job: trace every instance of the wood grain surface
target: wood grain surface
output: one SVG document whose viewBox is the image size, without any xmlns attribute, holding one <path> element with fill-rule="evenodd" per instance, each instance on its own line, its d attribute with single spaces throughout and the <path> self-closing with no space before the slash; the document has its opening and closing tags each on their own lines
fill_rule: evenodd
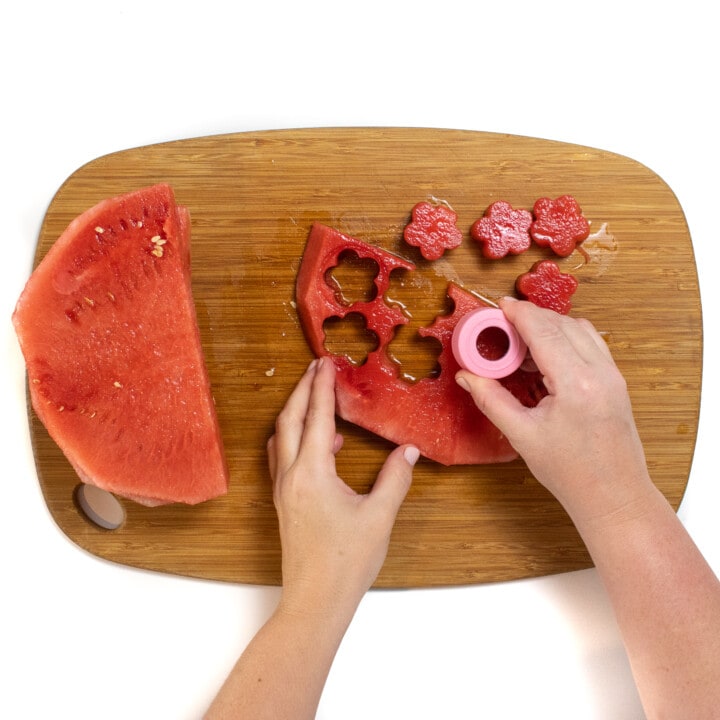
<svg viewBox="0 0 720 720">
<path fill-rule="evenodd" d="M 157 182 L 168 182 L 191 212 L 193 289 L 202 337 L 231 472 L 229 495 L 197 506 L 144 507 L 124 501 L 126 520 L 117 530 L 102 530 L 86 518 L 73 499 L 78 477 L 29 408 L 31 433 L 41 489 L 52 517 L 70 539 L 90 553 L 121 564 L 182 575 L 244 583 L 280 583 L 280 549 L 264 448 L 280 408 L 311 358 L 294 307 L 294 282 L 310 226 L 316 220 L 418 262 L 418 268 L 397 290 L 413 319 L 394 349 L 403 372 L 416 378 L 432 369 L 432 353 L 416 341 L 414 330 L 448 308 L 443 295 L 449 279 L 492 299 L 513 292 L 515 278 L 548 252 L 537 248 L 503 261 L 485 261 L 469 238 L 469 227 L 498 198 L 530 210 L 536 198 L 574 194 L 592 225 L 584 249 L 559 262 L 580 281 L 572 315 L 589 317 L 603 333 L 627 380 L 653 480 L 676 509 L 686 487 L 697 433 L 702 361 L 701 306 L 691 241 L 681 207 L 669 187 L 653 171 L 626 157 L 586 147 L 508 135 L 448 130 L 387 128 L 342 128 L 255 132 L 191 139 L 127 150 L 96 159 L 76 171 L 54 196 L 42 225 L 36 257 L 37 263 L 73 217 L 102 199 Z M 409 495 L 400 512 L 378 587 L 413 587 L 467 584 L 545 575 L 588 567 L 592 561 L 561 506 L 537 483 L 521 460 L 502 465 L 445 467 L 421 459 Z M 400 239 L 414 203 L 431 197 L 448 202 L 457 213 L 465 238 L 462 246 L 435 263 L 426 263 Z M 339 421 L 347 442 L 337 461 L 340 474 L 358 491 L 367 491 L 391 445 L 361 429 Z M 336 281 L 352 289 L 357 267 L 338 267 Z M 355 342 L 354 338 L 331 338 L 333 352 Z"/>
</svg>

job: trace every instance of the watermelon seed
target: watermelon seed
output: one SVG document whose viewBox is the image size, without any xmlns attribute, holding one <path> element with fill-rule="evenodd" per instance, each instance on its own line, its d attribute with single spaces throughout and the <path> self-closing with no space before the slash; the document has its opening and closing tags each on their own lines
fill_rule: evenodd
<svg viewBox="0 0 720 720">
<path fill-rule="evenodd" d="M 98 226 L 96 227 L 95 228 L 95 232 L 99 234 L 103 234 L 105 229 L 99 226 Z"/>
<path fill-rule="evenodd" d="M 85 302 L 91 307 L 94 307 L 95 303 L 91 298 L 85 297 L 84 298 Z"/>
<path fill-rule="evenodd" d="M 115 302 L 115 296 L 112 292 L 108 291 L 107 294 L 108 298 L 113 302 Z"/>
<path fill-rule="evenodd" d="M 116 381 L 113 383 L 114 387 L 118 388 L 122 388 L 123 387 L 121 383 L 117 381 Z"/>
<path fill-rule="evenodd" d="M 151 242 L 155 246 L 151 252 L 155 256 L 159 258 L 163 256 L 163 250 L 162 245 L 166 244 L 167 241 L 163 239 L 158 235 L 156 235 L 151 238 Z"/>
</svg>

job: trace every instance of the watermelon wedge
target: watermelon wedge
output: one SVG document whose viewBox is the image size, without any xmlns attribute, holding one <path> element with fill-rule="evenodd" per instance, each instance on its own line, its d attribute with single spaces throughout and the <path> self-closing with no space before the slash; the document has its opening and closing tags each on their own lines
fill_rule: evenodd
<svg viewBox="0 0 720 720">
<path fill-rule="evenodd" d="M 435 338 L 443 348 L 437 360 L 441 370 L 437 377 L 425 377 L 412 385 L 401 378 L 399 369 L 388 348 L 398 326 L 407 323 L 407 318 L 397 306 L 388 303 L 385 294 L 389 286 L 391 273 L 396 269 L 415 270 L 414 265 L 400 257 L 320 223 L 315 223 L 310 231 L 296 282 L 297 309 L 308 344 L 316 356 L 330 356 L 337 368 L 336 393 L 337 412 L 342 418 L 397 444 L 414 443 L 425 457 L 445 465 L 501 463 L 515 459 L 517 454 L 505 436 L 480 412 L 469 394 L 458 387 L 454 378 L 460 367 L 452 354 L 451 344 L 454 327 L 464 315 L 484 305 L 478 298 L 455 283 L 448 284 L 448 295 L 454 306 L 449 315 L 438 316 L 430 326 L 419 329 L 420 336 Z M 363 315 L 368 329 L 377 336 L 377 346 L 362 365 L 355 365 L 346 355 L 330 353 L 325 346 L 324 322 L 329 318 L 343 318 L 352 313 Z M 379 269 L 374 281 L 376 292 L 371 301 L 346 303 L 327 280 L 327 272 L 338 264 L 341 254 L 347 251 L 375 261 Z M 535 406 L 544 392 L 540 372 L 520 368 L 502 381 L 523 403 Z"/>
<path fill-rule="evenodd" d="M 164 183 L 100 202 L 71 222 L 32 274 L 17 303 L 13 321 L 27 367 L 29 394 L 35 411 L 82 481 L 148 506 L 176 502 L 195 504 L 227 493 L 228 475 L 221 435 L 200 339 L 190 281 L 190 218 L 187 209 L 176 204 L 172 188 Z"/>
</svg>

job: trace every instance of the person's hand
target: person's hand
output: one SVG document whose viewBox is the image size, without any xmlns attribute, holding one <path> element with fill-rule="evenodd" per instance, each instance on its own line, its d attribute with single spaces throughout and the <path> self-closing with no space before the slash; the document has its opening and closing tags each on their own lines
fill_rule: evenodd
<svg viewBox="0 0 720 720">
<path fill-rule="evenodd" d="M 528 302 L 506 299 L 501 302 L 501 309 L 527 343 L 533 360 L 542 374 L 549 394 L 534 408 L 526 408 L 497 381 L 478 377 L 466 371 L 460 371 L 456 376 L 457 382 L 470 391 L 477 406 L 505 435 L 539 481 L 549 489 L 574 516 L 603 515 L 614 514 L 640 501 L 650 484 L 643 449 L 636 428 L 625 381 L 613 360 L 605 341 L 588 321 L 572 318 L 539 308 Z"/>
<path fill-rule="evenodd" d="M 407 445 L 396 448 L 389 456 L 379 473 L 371 491 L 366 495 L 357 494 L 336 474 L 335 455 L 342 447 L 342 437 L 336 433 L 334 384 L 336 371 L 332 361 L 320 359 L 312 363 L 296 387 L 277 419 L 275 433 L 268 443 L 268 453 L 281 539 L 283 587 L 281 604 L 292 612 L 322 612 L 339 608 L 352 612 L 376 578 L 385 559 L 395 518 L 411 484 L 413 466 L 419 454 L 416 448 Z"/>
</svg>

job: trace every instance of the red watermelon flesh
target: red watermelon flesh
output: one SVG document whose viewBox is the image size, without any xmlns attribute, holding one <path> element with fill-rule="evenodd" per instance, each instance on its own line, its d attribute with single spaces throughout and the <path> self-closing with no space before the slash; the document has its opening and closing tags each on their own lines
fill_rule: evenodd
<svg viewBox="0 0 720 720">
<path fill-rule="evenodd" d="M 310 347 L 316 356 L 330 355 L 337 367 L 336 394 L 337 411 L 342 418 L 397 444 L 414 443 L 424 456 L 445 465 L 507 462 L 518 456 L 503 434 L 479 411 L 469 394 L 458 387 L 453 377 L 460 368 L 452 354 L 451 339 L 456 324 L 465 314 L 485 305 L 476 297 L 452 282 L 447 292 L 455 307 L 451 314 L 437 317 L 431 326 L 420 330 L 421 335 L 437 338 L 443 348 L 438 359 L 441 374 L 410 383 L 401 378 L 399 367 L 390 356 L 388 346 L 398 327 L 409 321 L 398 308 L 387 303 L 385 294 L 389 286 L 391 272 L 396 269 L 413 270 L 415 266 L 402 258 L 317 222 L 311 229 L 297 278 L 296 293 L 299 316 Z M 327 272 L 339 263 L 340 254 L 350 250 L 362 258 L 371 258 L 377 263 L 378 273 L 374 280 L 376 291 L 371 301 L 345 304 L 326 279 Z M 324 321 L 329 318 L 343 318 L 352 313 L 358 313 L 366 319 L 367 327 L 378 339 L 377 348 L 370 352 L 362 365 L 353 364 L 345 355 L 329 353 L 325 346 Z M 520 369 L 502 381 L 523 403 L 536 404 L 542 383 L 539 373 Z"/>
<path fill-rule="evenodd" d="M 30 277 L 12 316 L 27 367 L 29 391 L 34 410 L 83 481 L 149 506 L 177 502 L 196 504 L 227 492 L 228 474 L 219 426 L 203 354 L 190 283 L 190 218 L 187 209 L 176 204 L 172 188 L 161 184 L 100 202 L 71 222 Z"/>
</svg>

